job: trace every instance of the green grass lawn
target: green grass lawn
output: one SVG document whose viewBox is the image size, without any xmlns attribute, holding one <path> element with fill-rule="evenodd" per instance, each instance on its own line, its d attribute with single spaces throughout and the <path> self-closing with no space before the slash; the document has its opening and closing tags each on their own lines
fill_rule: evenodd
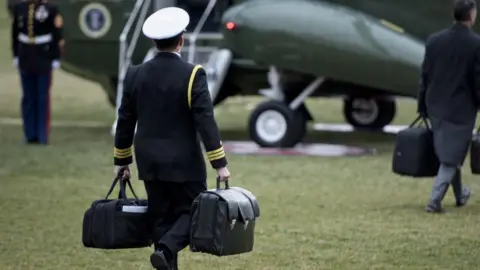
<svg viewBox="0 0 480 270">
<path fill-rule="evenodd" d="M 360 133 L 346 134 L 310 132 L 308 141 L 340 143 L 377 148 L 378 155 L 355 158 L 270 157 L 244 156 L 229 154 L 232 185 L 245 187 L 257 195 L 262 211 L 256 230 L 256 246 L 251 254 L 221 258 L 183 251 L 180 261 L 180 269 L 197 270 L 217 269 L 221 270 L 334 269 L 480 269 L 480 204 L 475 194 L 465 209 L 452 208 L 454 201 L 451 191 L 445 201 L 447 215 L 432 215 L 422 212 L 429 195 L 431 181 L 402 178 L 391 174 L 391 154 L 394 136 Z M 45 147 L 23 146 L 21 126 L 0 124 L 0 269 L 43 269 L 50 270 L 89 269 L 151 269 L 149 262 L 150 249 L 115 251 L 103 251 L 83 248 L 81 241 L 82 220 L 84 212 L 92 201 L 105 195 L 112 179 L 112 138 L 109 133 L 114 111 L 106 103 L 105 96 L 97 85 L 73 77 L 56 71 L 53 89 L 53 121 L 96 121 L 102 123 L 101 127 L 52 127 L 52 145 Z M 0 55 L 0 118 L 19 118 L 19 92 L 18 75 L 10 67 L 9 51 L 1 50 Z M 228 102 L 216 110 L 224 140 L 244 138 L 248 112 L 242 104 Z M 337 100 L 309 101 L 318 122 L 341 122 L 341 103 Z M 415 106 L 412 102 L 401 101 L 396 123 L 407 124 L 414 116 Z M 466 165 L 464 179 L 474 190 L 479 190 L 480 184 L 469 172 Z M 0 22 L 0 44 L 4 49 L 8 42 L 4 21 Z M 137 192 L 145 195 L 141 182 L 135 181 Z M 214 171 L 209 170 L 210 184 L 213 188 Z"/>
</svg>

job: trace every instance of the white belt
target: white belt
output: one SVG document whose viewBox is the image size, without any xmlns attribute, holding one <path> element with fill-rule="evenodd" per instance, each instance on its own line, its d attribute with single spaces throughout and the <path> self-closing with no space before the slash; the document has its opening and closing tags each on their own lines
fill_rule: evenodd
<svg viewBox="0 0 480 270">
<path fill-rule="evenodd" d="M 37 45 L 41 44 L 45 44 L 51 42 L 53 38 L 52 39 L 52 34 L 48 34 L 44 35 L 36 36 L 32 38 L 31 39 L 28 35 L 21 33 L 18 36 L 18 40 L 23 43 L 28 44 L 37 44 Z"/>
</svg>

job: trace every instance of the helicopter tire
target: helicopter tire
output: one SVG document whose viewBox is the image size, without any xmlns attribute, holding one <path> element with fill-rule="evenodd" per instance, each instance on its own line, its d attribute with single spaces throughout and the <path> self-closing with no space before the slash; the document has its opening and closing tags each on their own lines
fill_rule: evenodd
<svg viewBox="0 0 480 270">
<path fill-rule="evenodd" d="M 371 129 L 381 129 L 391 123 L 395 117 L 396 113 L 396 101 L 392 98 L 387 98 L 359 97 L 349 97 L 344 100 L 343 114 L 346 120 L 349 124 L 356 128 Z"/>
<path fill-rule="evenodd" d="M 289 108 L 287 104 L 279 101 L 266 101 L 259 104 L 254 110 L 250 116 L 249 123 L 249 132 L 250 138 L 260 146 L 268 148 L 276 147 L 287 148 L 293 147 L 298 143 L 302 141 L 306 134 L 307 126 L 307 120 L 304 113 L 298 111 L 294 111 Z"/>
</svg>

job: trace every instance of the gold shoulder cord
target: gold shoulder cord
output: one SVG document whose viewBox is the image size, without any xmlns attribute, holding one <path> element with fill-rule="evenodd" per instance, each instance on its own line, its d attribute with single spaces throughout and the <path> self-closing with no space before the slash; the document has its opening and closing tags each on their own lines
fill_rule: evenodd
<svg viewBox="0 0 480 270">
<path fill-rule="evenodd" d="M 193 70 L 190 76 L 188 87 L 188 105 L 190 109 L 191 107 L 192 91 L 194 79 L 197 72 L 203 66 L 199 65 L 196 65 Z"/>
</svg>

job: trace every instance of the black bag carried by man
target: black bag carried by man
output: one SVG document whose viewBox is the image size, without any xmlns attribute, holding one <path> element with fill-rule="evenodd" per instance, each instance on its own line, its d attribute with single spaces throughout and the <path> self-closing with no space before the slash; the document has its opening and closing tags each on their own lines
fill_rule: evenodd
<svg viewBox="0 0 480 270">
<path fill-rule="evenodd" d="M 152 244 L 151 233 L 147 211 L 147 200 L 139 200 L 135 193 L 131 184 L 130 179 L 125 179 L 119 174 L 113 182 L 109 190 L 105 199 L 94 201 L 89 209 L 87 209 L 84 215 L 83 224 L 82 241 L 84 246 L 89 248 L 108 249 L 116 249 L 139 248 L 147 247 Z M 120 189 L 118 199 L 108 199 L 118 182 Z M 126 189 L 127 183 L 130 190 L 135 198 L 131 199 L 127 198 Z"/>
<path fill-rule="evenodd" d="M 399 132 L 396 137 L 396 142 L 392 162 L 392 169 L 394 173 L 405 176 L 418 177 L 432 177 L 437 175 L 440 163 L 434 149 L 433 133 L 428 120 L 420 116 L 409 126 L 409 127 Z M 419 126 L 423 122 L 425 126 Z"/>
<path fill-rule="evenodd" d="M 260 214 L 259 206 L 256 198 L 251 192 L 245 189 L 237 187 L 229 187 L 228 182 L 225 182 L 225 189 L 220 189 L 220 182 L 217 178 L 217 189 L 208 190 L 200 194 L 194 201 L 192 205 L 190 239 L 190 250 L 193 252 L 201 252 L 219 256 L 224 256 L 252 252 L 254 244 L 254 233 L 256 221 Z"/>
<path fill-rule="evenodd" d="M 472 141 L 470 147 L 470 165 L 472 174 L 480 174 L 480 127 L 474 135 L 473 134 Z"/>
</svg>

